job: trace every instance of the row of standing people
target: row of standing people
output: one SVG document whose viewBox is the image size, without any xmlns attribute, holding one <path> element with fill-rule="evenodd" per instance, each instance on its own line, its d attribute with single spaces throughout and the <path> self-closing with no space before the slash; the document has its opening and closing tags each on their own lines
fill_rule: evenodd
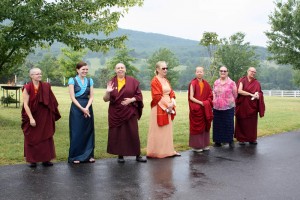
<svg viewBox="0 0 300 200">
<path fill-rule="evenodd" d="M 196 78 L 191 81 L 188 92 L 189 104 L 190 113 L 189 111 L 190 130 L 189 145 L 196 152 L 201 152 L 209 149 L 210 141 L 210 132 L 211 124 L 213 124 L 213 141 L 215 147 L 220 147 L 224 144 L 228 143 L 230 147 L 234 147 L 234 136 L 240 145 L 244 145 L 248 142 L 253 145 L 257 144 L 257 135 L 258 113 L 260 117 L 264 117 L 265 107 L 263 95 L 259 81 L 255 78 L 256 70 L 254 67 L 250 67 L 247 71 L 247 75 L 239 79 L 237 84 L 228 76 L 229 72 L 226 66 L 222 66 L 219 70 L 219 77 L 214 83 L 212 90 L 207 81 L 203 80 L 204 74 L 204 67 L 197 67 L 195 72 Z M 235 126 L 234 123 L 234 115 L 235 117 Z"/>
<path fill-rule="evenodd" d="M 235 99 L 237 95 L 235 83 L 228 76 L 228 71 L 226 67 L 220 67 L 220 78 L 215 83 L 213 92 L 207 82 L 203 79 L 204 71 L 203 67 L 196 67 L 196 78 L 191 81 L 188 94 L 190 113 L 190 135 L 189 144 L 196 152 L 208 150 L 210 126 L 214 116 L 213 130 L 214 134 L 213 139 L 216 146 L 221 146 L 221 143 L 227 142 L 232 146 L 234 106 Z M 137 80 L 132 77 L 126 75 L 126 66 L 120 63 L 115 66 L 115 76 L 108 82 L 106 92 L 102 100 L 109 102 L 108 117 L 108 137 L 107 152 L 118 156 L 118 163 L 125 163 L 124 156 L 136 156 L 136 161 L 141 162 L 148 161 L 141 156 L 138 122 L 142 115 L 143 106 L 143 97 Z M 23 87 L 23 95 L 24 103 L 22 111 L 22 127 L 24 134 L 24 156 L 31 167 L 37 167 L 37 162 L 41 162 L 45 166 L 53 166 L 51 160 L 55 158 L 55 151 L 53 137 L 55 130 L 55 121 L 60 118 L 57 101 L 52 92 L 49 84 L 41 82 L 42 73 L 39 68 L 30 69 L 30 76 L 32 81 Z M 92 103 L 94 98 L 93 89 L 93 79 L 87 78 L 88 68 L 87 63 L 81 62 L 76 65 L 77 76 L 69 79 L 69 92 L 72 101 L 69 118 L 70 144 L 68 162 L 76 164 L 84 162 L 95 162 L 94 156 L 95 140 L 94 121 Z M 176 114 L 176 109 L 175 93 L 166 77 L 168 69 L 166 61 L 159 61 L 155 68 L 155 75 L 151 82 L 151 90 L 152 100 L 147 145 L 147 158 L 161 158 L 181 155 L 174 150 L 173 140 L 173 126 L 172 121 Z M 255 68 L 249 68 L 247 76 L 240 79 L 238 89 L 239 96 L 246 98 L 237 101 L 236 116 L 236 128 L 235 137 L 242 143 L 247 142 L 256 143 L 257 119 L 258 108 L 261 118 L 264 112 L 263 98 L 259 83 L 254 77 Z M 247 99 L 251 99 L 248 103 Z"/>
</svg>

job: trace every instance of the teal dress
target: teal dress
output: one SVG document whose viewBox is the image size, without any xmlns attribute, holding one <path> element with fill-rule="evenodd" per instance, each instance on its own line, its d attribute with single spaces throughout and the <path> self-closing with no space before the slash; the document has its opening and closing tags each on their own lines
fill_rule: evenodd
<svg viewBox="0 0 300 200">
<path fill-rule="evenodd" d="M 85 118 L 83 112 L 72 102 L 70 110 L 69 121 L 70 144 L 68 162 L 78 161 L 83 162 L 87 162 L 90 158 L 94 157 L 95 138 L 94 129 L 94 118 L 92 106 L 89 107 L 90 117 Z M 70 78 L 68 84 L 74 85 L 74 91 L 76 99 L 83 108 L 88 104 L 90 91 L 90 87 L 93 86 L 93 80 L 90 78 L 84 78 L 84 83 L 83 85 L 78 76 L 74 78 Z"/>
</svg>

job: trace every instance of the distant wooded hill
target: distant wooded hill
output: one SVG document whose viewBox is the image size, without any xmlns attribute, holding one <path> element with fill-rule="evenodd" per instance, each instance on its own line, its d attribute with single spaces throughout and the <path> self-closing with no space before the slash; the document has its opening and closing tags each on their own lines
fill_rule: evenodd
<svg viewBox="0 0 300 200">
<path fill-rule="evenodd" d="M 200 46 L 199 43 L 201 36 L 199 34 L 199 41 L 184 39 L 176 37 L 153 33 L 149 33 L 143 32 L 124 29 L 119 29 L 118 31 L 114 32 L 111 36 L 127 35 L 128 39 L 126 42 L 128 49 L 133 49 L 132 56 L 138 59 L 146 59 L 154 52 L 160 48 L 166 48 L 171 50 L 176 55 L 179 60 L 181 65 L 195 66 L 199 65 L 200 58 L 204 58 L 208 56 L 206 47 Z M 101 53 L 97 52 L 90 52 L 86 55 L 86 59 L 93 69 L 98 68 L 98 66 L 96 65 L 103 66 L 106 60 L 113 56 L 115 50 L 112 50 L 106 54 Z M 59 43 L 55 43 L 48 49 L 37 49 L 35 53 L 29 56 L 29 60 L 34 62 L 41 59 L 45 53 L 49 53 L 49 51 L 54 55 L 60 55 L 60 49 L 65 46 Z M 261 60 L 265 60 L 268 54 L 267 49 L 263 47 L 256 47 L 256 52 Z M 100 36 L 90 35 L 86 37 L 104 37 Z"/>
<path fill-rule="evenodd" d="M 208 55 L 206 47 L 200 46 L 199 43 L 201 36 L 199 34 L 199 41 L 185 39 L 154 33 L 148 33 L 123 29 L 120 29 L 113 33 L 111 37 L 122 35 L 127 35 L 128 39 L 126 43 L 128 49 L 133 50 L 130 55 L 137 59 L 133 64 L 136 68 L 141 69 L 147 66 L 146 60 L 156 51 L 161 48 L 166 48 L 172 51 L 176 56 L 180 62 L 180 66 L 175 70 L 183 71 L 187 68 L 193 68 L 199 65 L 208 66 Z M 298 87 L 293 84 L 293 79 L 294 73 L 291 67 L 277 65 L 276 63 L 268 61 L 267 62 L 268 52 L 266 48 L 256 46 L 256 53 L 261 61 L 260 64 L 260 71 L 257 78 L 261 81 L 263 89 L 294 89 Z M 114 54 L 115 50 L 112 50 L 106 54 L 95 52 L 89 52 L 84 59 L 89 65 L 89 74 L 93 76 L 97 69 L 105 67 L 106 61 L 110 59 Z M 60 49 L 65 46 L 59 43 L 55 43 L 48 49 L 37 49 L 35 54 L 30 55 L 28 59 L 34 63 L 42 59 L 44 54 L 49 53 L 49 52 L 55 56 L 60 55 Z M 188 82 L 194 74 L 190 74 L 186 80 L 182 77 L 186 73 L 181 73 L 180 85 L 186 86 Z M 145 82 L 144 85 L 149 85 L 149 80 L 141 80 L 141 82 Z M 104 37 L 102 36 L 88 35 L 87 37 Z M 186 87 L 182 88 L 186 90 Z"/>
</svg>

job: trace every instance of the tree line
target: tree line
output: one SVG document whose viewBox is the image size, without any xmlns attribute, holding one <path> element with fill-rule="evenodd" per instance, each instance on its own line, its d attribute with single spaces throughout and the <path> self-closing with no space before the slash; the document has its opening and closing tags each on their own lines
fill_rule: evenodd
<svg viewBox="0 0 300 200">
<path fill-rule="evenodd" d="M 270 89 L 280 87 L 280 89 L 294 88 L 299 85 L 300 53 L 300 36 L 298 19 L 300 15 L 300 1 L 289 0 L 284 3 L 277 1 L 275 11 L 269 15 L 271 29 L 266 34 L 269 40 L 268 49 L 272 54 L 269 58 L 281 64 L 274 67 L 270 64 L 266 63 L 255 52 L 257 48 L 244 41 L 245 34 L 240 32 L 234 34 L 228 38 L 219 39 L 217 33 L 211 32 L 204 32 L 198 46 L 205 48 L 207 52 L 204 56 L 199 51 L 198 63 L 178 57 L 174 51 L 163 47 L 155 49 L 151 55 L 146 54 L 141 59 L 141 54 L 137 57 L 134 50 L 127 48 L 125 42 L 127 37 L 123 35 L 113 35 L 114 31 L 118 29 L 117 24 L 121 16 L 125 14 L 129 8 L 137 5 L 142 7 L 143 1 L 139 0 L 128 1 L 124 0 L 118 1 L 88 1 L 77 3 L 69 0 L 50 2 L 40 0 L 19 2 L 21 1 L 2 0 L 0 4 L 0 39 L 1 43 L 0 50 L 0 82 L 17 73 L 19 80 L 26 81 L 28 70 L 34 66 L 40 67 L 44 73 L 44 77 L 50 79 L 53 85 L 65 85 L 68 78 L 75 75 L 74 67 L 76 62 L 84 59 L 87 51 L 100 52 L 108 52 L 111 48 L 115 49 L 114 54 L 101 62 L 102 67 L 97 70 L 92 76 L 95 80 L 95 86 L 105 87 L 106 81 L 113 75 L 113 67 L 116 62 L 122 62 L 127 66 L 128 74 L 134 76 L 140 80 L 143 89 L 149 89 L 150 80 L 153 75 L 155 63 L 159 60 L 165 60 L 168 64 L 169 70 L 168 78 L 175 89 L 186 89 L 188 83 L 194 76 L 194 70 L 197 65 L 206 67 L 206 78 L 211 84 L 218 76 L 218 68 L 224 64 L 228 69 L 230 77 L 235 81 L 245 74 L 247 68 L 251 66 L 256 67 L 264 89 Z M 62 48 L 60 55 L 56 56 L 50 54 L 46 55 L 36 63 L 26 59 L 30 53 L 34 53 L 37 47 L 51 46 L 55 41 L 65 44 L 68 48 Z M 119 6 L 118 10 L 112 9 Z"/>
<path fill-rule="evenodd" d="M 114 67 L 117 63 L 121 62 L 125 64 L 127 68 L 127 75 L 133 76 L 140 81 L 142 90 L 150 90 L 150 82 L 154 75 L 155 65 L 158 60 L 165 60 L 168 64 L 168 77 L 174 89 L 181 90 L 186 90 L 190 80 L 194 78 L 195 65 L 182 65 L 176 55 L 170 50 L 165 48 L 161 48 L 156 51 L 146 59 L 142 60 L 134 57 L 133 49 L 123 48 L 116 51 L 113 57 L 101 60 L 105 60 L 101 67 L 95 70 L 94 74 L 90 73 L 89 76 L 93 78 L 95 87 L 105 88 L 108 81 L 114 74 Z M 84 60 L 88 50 L 75 51 L 69 48 L 62 48 L 60 55 L 56 56 L 49 54 L 45 54 L 43 58 L 36 63 L 27 62 L 19 68 L 18 79 L 22 83 L 29 81 L 28 72 L 33 66 L 41 68 L 43 72 L 43 79 L 50 81 L 52 85 L 59 86 L 67 85 L 68 78 L 72 77 L 76 75 L 75 66 L 77 62 Z M 248 52 L 246 47 L 244 51 L 236 46 L 229 48 L 225 44 L 222 49 L 216 50 L 215 57 L 209 58 L 202 58 L 199 62 L 201 66 L 205 66 L 206 70 L 206 74 L 205 79 L 212 84 L 218 77 L 218 70 L 221 65 L 225 65 L 222 61 L 228 62 L 229 75 L 234 80 L 236 80 L 245 74 L 247 69 L 250 65 L 243 65 L 250 62 L 245 59 L 238 59 Z M 293 80 L 298 77 L 290 66 L 279 66 L 274 63 L 267 61 L 261 61 L 254 59 L 253 62 L 258 66 L 258 78 L 262 85 L 263 89 L 297 89 Z M 239 71 L 230 65 L 230 60 L 228 61 L 228 57 L 232 59 L 235 63 L 240 65 Z M 219 52 L 223 53 L 221 58 L 217 57 Z M 238 51 L 234 51 L 237 47 Z M 237 62 L 241 60 L 241 63 Z"/>
</svg>

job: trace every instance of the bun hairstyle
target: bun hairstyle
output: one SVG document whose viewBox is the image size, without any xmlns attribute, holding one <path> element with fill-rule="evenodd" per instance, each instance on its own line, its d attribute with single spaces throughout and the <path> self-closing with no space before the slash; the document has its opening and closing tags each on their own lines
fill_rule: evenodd
<svg viewBox="0 0 300 200">
<path fill-rule="evenodd" d="M 88 64 L 82 61 L 80 61 L 80 62 L 76 64 L 76 69 L 79 69 L 84 66 L 88 66 L 86 65 Z M 78 73 L 77 72 L 77 74 L 78 74 Z"/>
<path fill-rule="evenodd" d="M 158 72 L 157 69 L 161 67 L 162 65 L 166 65 L 168 64 L 164 61 L 159 61 L 156 63 L 156 67 L 154 72 L 156 76 L 157 74 L 158 76 Z"/>
</svg>

